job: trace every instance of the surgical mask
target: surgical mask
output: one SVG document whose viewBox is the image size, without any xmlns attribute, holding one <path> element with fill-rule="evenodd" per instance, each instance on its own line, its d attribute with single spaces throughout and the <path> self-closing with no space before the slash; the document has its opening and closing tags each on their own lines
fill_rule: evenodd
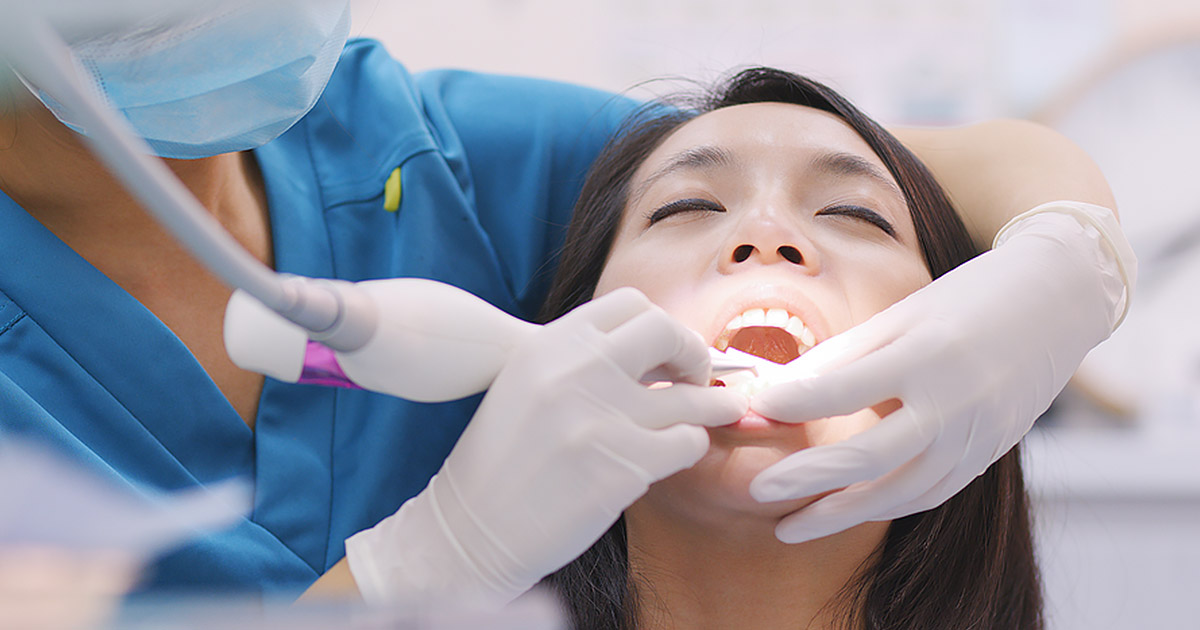
<svg viewBox="0 0 1200 630">
<path fill-rule="evenodd" d="M 70 44 L 84 77 L 107 103 L 121 113 L 159 156 L 168 158 L 193 159 L 257 148 L 278 137 L 306 115 L 317 102 L 332 74 L 350 31 L 350 0 L 258 0 L 220 5 L 224 10 L 181 23 L 161 25 L 147 24 L 131 31 Z M 59 120 L 79 133 L 88 133 L 72 120 L 70 113 L 46 93 L 25 83 Z"/>
</svg>

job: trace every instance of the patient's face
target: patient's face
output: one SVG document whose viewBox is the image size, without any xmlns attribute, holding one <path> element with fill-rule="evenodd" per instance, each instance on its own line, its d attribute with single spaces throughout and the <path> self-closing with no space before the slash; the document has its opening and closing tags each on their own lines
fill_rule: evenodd
<svg viewBox="0 0 1200 630">
<path fill-rule="evenodd" d="M 859 323 L 930 282 L 905 200 L 880 159 L 851 128 L 830 114 L 792 104 L 762 103 L 730 107 L 706 114 L 681 127 L 650 155 L 634 175 L 629 201 L 596 292 L 598 296 L 622 286 L 636 287 L 657 304 L 719 348 L 734 347 L 783 364 L 823 340 Z M 667 501 L 702 518 L 724 509 L 771 517 L 784 515 L 813 500 L 763 505 L 748 496 L 749 482 L 758 472 L 798 449 L 839 440 L 868 427 L 893 408 L 881 406 L 849 416 L 792 426 L 751 415 L 734 425 L 710 430 L 710 453 L 696 466 L 654 486 L 645 501 Z"/>
</svg>

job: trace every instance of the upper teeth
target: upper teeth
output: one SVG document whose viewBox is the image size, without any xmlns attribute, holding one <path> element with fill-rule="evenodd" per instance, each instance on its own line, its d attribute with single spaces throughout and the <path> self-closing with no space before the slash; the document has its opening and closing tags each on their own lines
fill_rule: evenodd
<svg viewBox="0 0 1200 630">
<path fill-rule="evenodd" d="M 758 326 L 781 328 L 788 332 L 804 346 L 803 350 L 810 348 L 816 344 L 815 334 L 797 317 L 780 308 L 763 309 L 759 308 L 753 308 L 745 311 L 728 322 L 725 327 L 725 332 L 722 336 L 723 344 L 727 346 L 729 340 L 734 332 L 743 328 Z"/>
</svg>

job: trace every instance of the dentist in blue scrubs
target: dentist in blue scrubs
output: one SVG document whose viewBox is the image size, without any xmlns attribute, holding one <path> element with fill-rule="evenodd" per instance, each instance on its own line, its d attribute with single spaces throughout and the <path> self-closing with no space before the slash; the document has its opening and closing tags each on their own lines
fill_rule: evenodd
<svg viewBox="0 0 1200 630">
<path fill-rule="evenodd" d="M 238 476 L 254 481 L 254 510 L 236 529 L 207 537 L 160 560 L 147 578 L 147 590 L 299 591 L 360 592 L 371 601 L 468 597 L 510 600 L 585 549 L 648 484 L 694 463 L 708 447 L 702 426 L 730 423 L 746 412 L 748 401 L 718 389 L 686 385 L 652 395 L 637 383 L 638 371 L 663 363 L 703 386 L 708 359 L 694 337 L 633 293 L 608 295 L 532 337 L 486 396 L 430 406 L 370 393 L 282 383 L 234 367 L 222 346 L 222 314 L 231 292 L 190 257 L 141 209 L 83 146 L 70 114 L 32 84 L 27 93 L 8 94 L 0 113 L 0 434 L 33 434 L 111 478 L 165 490 L 185 489 Z M 349 3 L 326 0 L 248 3 L 184 24 L 153 25 L 108 37 L 70 43 L 86 75 L 223 225 L 254 255 L 280 272 L 352 280 L 407 276 L 437 279 L 466 289 L 526 319 L 536 312 L 585 170 L 635 104 L 602 92 L 550 82 L 458 72 L 410 74 L 374 41 L 349 41 Z M 987 240 L 1007 218 L 1050 197 L 1113 204 L 1088 161 L 1045 134 L 1019 128 L 1066 175 L 1020 199 L 966 192 L 1011 190 L 1004 168 L 953 170 L 980 142 L 945 142 L 934 132 L 906 136 L 948 187 L 965 198 L 969 225 Z M 970 351 L 972 340 L 1025 336 L 1030 325 L 1071 338 L 1057 358 L 1073 367 L 1109 330 L 1074 332 L 1071 322 L 1035 320 L 1011 305 L 972 328 L 980 309 L 948 310 L 939 321 L 962 319 L 961 344 L 922 359 L 941 366 Z M 1006 398 L 989 388 L 936 420 L 957 427 Z M 956 490 L 945 471 L 916 478 L 921 502 L 941 502 Z M 982 449 L 1006 451 L 1032 424 L 1036 409 L 998 415 L 1015 428 Z M 1061 292 L 1088 270 L 1020 298 L 1055 313 Z M 782 391 L 770 402 L 780 415 L 805 420 L 799 394 Z M 993 388 L 1062 387 L 1054 378 L 1034 374 Z M 969 480 L 989 463 L 964 456 L 956 474 Z M 988 142 L 994 128 L 953 135 Z M 914 372 L 893 360 L 883 377 Z M 1113 305 L 1090 300 L 1106 319 Z M 1014 301 L 1005 294 L 986 297 L 999 305 Z M 772 481 L 777 491 L 790 485 L 785 475 Z M 1029 342 L 1032 357 L 1048 353 Z"/>
<path fill-rule="evenodd" d="M 253 512 L 239 526 L 181 549 L 157 562 L 144 585 L 147 590 L 299 591 L 336 567 L 330 582 L 353 587 L 344 559 L 348 537 L 380 523 L 428 485 L 474 414 L 473 433 L 488 451 L 463 458 L 424 499 L 386 524 L 399 532 L 363 551 L 357 586 L 383 600 L 402 576 L 410 594 L 460 596 L 511 598 L 587 546 L 581 539 L 643 492 L 645 484 L 694 463 L 707 447 L 706 433 L 699 426 L 645 427 L 661 418 L 724 425 L 744 414 L 747 401 L 701 386 L 658 397 L 615 366 L 644 362 L 704 373 L 708 359 L 704 345 L 638 295 L 619 296 L 527 344 L 524 363 L 498 378 L 484 410 L 478 397 L 444 404 L 419 404 L 367 392 L 280 383 L 234 367 L 222 345 L 222 317 L 231 292 L 192 259 L 146 215 L 84 147 L 70 113 L 32 84 L 0 113 L 0 435 L 34 436 L 113 478 L 163 490 L 186 489 L 238 476 L 254 482 Z M 587 167 L 631 104 L 601 92 L 539 81 L 444 71 L 413 77 L 373 41 L 348 41 L 349 4 L 330 0 L 279 1 L 228 4 L 226 10 L 183 24 L 148 25 L 122 36 L 71 43 L 73 52 L 92 81 L 224 226 L 255 256 L 280 272 L 354 280 L 405 276 L 431 278 L 461 287 L 516 315 L 533 316 L 548 280 L 547 267 Z M 499 569 L 506 581 L 487 576 L 489 557 L 510 554 L 534 532 L 546 561 Z M 576 510 L 519 478 L 518 461 L 585 498 Z M 595 434 L 615 442 L 609 458 L 570 475 L 564 464 L 587 458 Z M 492 515 L 476 500 L 458 510 L 484 522 L 452 521 L 452 501 L 482 493 L 498 504 Z M 584 414 L 579 401 L 611 396 L 621 394 L 603 412 Z M 649 333 L 669 342 L 650 349 L 639 337 Z"/>
</svg>

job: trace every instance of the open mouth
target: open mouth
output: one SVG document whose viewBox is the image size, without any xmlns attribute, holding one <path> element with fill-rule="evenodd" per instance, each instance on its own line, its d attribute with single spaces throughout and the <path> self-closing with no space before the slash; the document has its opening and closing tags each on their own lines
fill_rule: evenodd
<svg viewBox="0 0 1200 630">
<path fill-rule="evenodd" d="M 798 317 L 781 308 L 763 309 L 748 309 L 731 320 L 713 344 L 718 350 L 724 351 L 731 347 L 781 365 L 794 360 L 816 345 L 815 335 Z"/>
</svg>

